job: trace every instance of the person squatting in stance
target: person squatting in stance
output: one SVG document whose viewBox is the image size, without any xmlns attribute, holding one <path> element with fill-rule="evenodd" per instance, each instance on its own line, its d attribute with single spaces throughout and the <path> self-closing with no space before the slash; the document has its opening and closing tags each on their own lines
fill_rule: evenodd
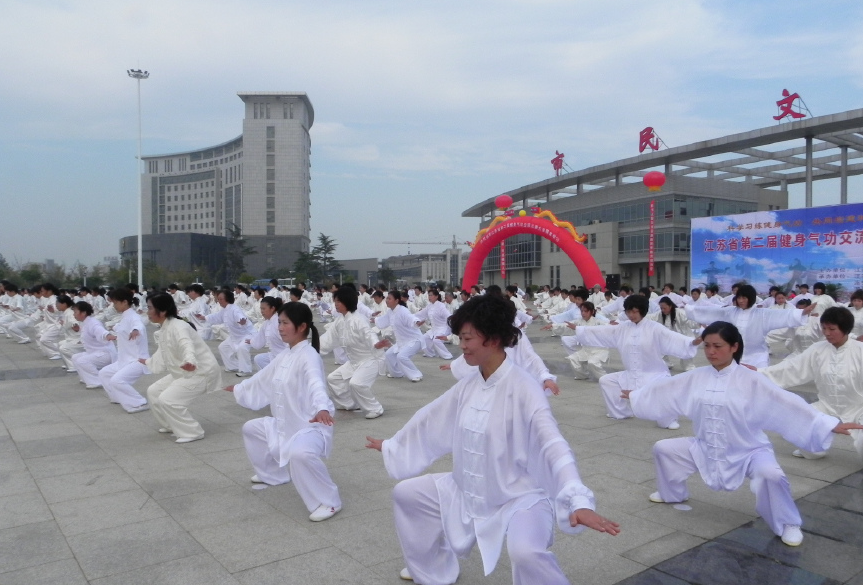
<svg viewBox="0 0 863 585">
<path fill-rule="evenodd" d="M 423 337 L 414 317 L 408 309 L 399 291 L 390 291 L 386 298 L 387 311 L 375 318 L 375 324 L 380 331 L 392 326 L 396 342 L 393 346 L 386 338 L 377 345 L 381 348 L 389 346 L 385 353 L 385 359 L 389 377 L 396 378 L 406 377 L 413 382 L 418 382 L 422 380 L 422 374 L 412 362 L 411 357 L 420 351 L 423 345 Z"/>
<path fill-rule="evenodd" d="M 152 413 L 160 425 L 159 433 L 174 433 L 177 443 L 187 443 L 204 438 L 204 430 L 188 411 L 189 404 L 196 398 L 221 387 L 221 371 L 214 354 L 198 334 L 192 324 L 179 318 L 173 297 L 168 293 L 157 293 L 147 299 L 148 319 L 160 328 L 153 336 L 159 349 L 148 359 L 139 359 L 153 374 L 168 373 L 149 387 L 147 393 Z"/>
<path fill-rule="evenodd" d="M 825 340 L 816 342 L 802 353 L 790 357 L 770 367 L 757 369 L 774 383 L 786 389 L 811 382 L 815 383 L 819 400 L 809 405 L 821 412 L 838 418 L 844 422 L 863 424 L 863 343 L 850 337 L 855 323 L 854 316 L 848 308 L 834 306 L 826 309 L 820 318 L 820 324 Z M 852 430 L 851 435 L 858 455 L 863 462 L 863 432 Z M 799 449 L 793 452 L 793 456 L 816 460 L 827 455 L 826 451 L 812 452 Z"/>
<path fill-rule="evenodd" d="M 658 490 L 649 497 L 652 502 L 673 503 L 685 501 L 689 494 L 686 483 L 689 476 L 698 471 L 708 487 L 714 490 L 733 491 L 739 488 L 745 478 L 750 478 L 750 488 L 756 497 L 756 509 L 774 533 L 788 546 L 797 546 L 802 542 L 801 517 L 793 499 L 788 479 L 776 460 L 771 442 L 764 431 L 778 432 L 788 441 L 807 451 L 825 451 L 832 442 L 833 433 L 848 434 L 850 429 L 863 429 L 858 423 L 845 423 L 808 405 L 803 398 L 780 388 L 765 376 L 738 364 L 745 349 L 743 339 L 736 326 L 726 322 L 716 322 L 709 325 L 702 334 L 706 359 L 712 364 L 672 377 L 659 379 L 639 389 L 622 392 L 622 398 L 628 398 L 637 417 L 649 420 L 660 420 L 684 415 L 692 420 L 695 436 L 667 439 L 657 442 L 653 448 Z"/>
<path fill-rule="evenodd" d="M 564 532 L 578 533 L 587 527 L 616 536 L 619 525 L 595 513 L 594 495 L 581 481 L 573 453 L 561 434 L 540 384 L 529 374 L 516 365 L 503 349 L 516 343 L 521 332 L 514 326 L 515 306 L 498 295 L 475 296 L 456 311 L 449 324 L 458 337 L 466 362 L 478 369 L 417 412 L 395 436 L 386 440 L 367 437 L 367 447 L 382 451 L 385 468 L 391 477 L 403 480 L 392 491 L 396 529 L 407 566 L 400 576 L 425 585 L 453 584 L 459 576 L 458 557 L 465 558 L 476 544 L 479 548 L 486 576 L 494 570 L 506 538 L 514 584 L 568 584 L 550 548 L 555 522 Z M 418 475 L 437 459 L 452 453 L 453 472 Z"/>
<path fill-rule="evenodd" d="M 334 406 L 327 394 L 323 362 L 319 354 L 319 339 L 310 307 L 302 302 L 288 302 L 279 309 L 279 332 L 290 349 L 277 355 L 272 362 L 249 379 L 224 389 L 233 393 L 238 404 L 254 411 L 269 405 L 272 416 L 253 419 L 243 425 L 242 432 L 246 451 L 255 473 L 250 480 L 254 483 L 276 485 L 292 482 L 315 522 L 328 519 L 341 510 L 342 504 L 337 486 L 333 482 L 322 459 L 329 457 L 332 447 Z"/>
<path fill-rule="evenodd" d="M 377 335 L 371 329 L 368 319 L 357 311 L 359 299 L 357 290 L 344 285 L 333 294 L 333 301 L 336 312 L 341 315 L 324 334 L 320 339 L 321 353 L 326 354 L 336 347 L 344 348 L 347 358 L 347 362 L 328 375 L 327 379 L 330 395 L 337 408 L 349 411 L 359 409 L 363 411 L 367 419 L 373 419 L 383 415 L 384 409 L 371 390 L 380 370 L 381 352 L 376 346 L 379 342 Z"/>
<path fill-rule="evenodd" d="M 625 370 L 604 375 L 599 380 L 609 417 L 618 419 L 631 418 L 633 414 L 629 402 L 621 398 L 621 391 L 638 389 L 658 378 L 670 377 L 668 367 L 663 360 L 664 355 L 688 360 L 694 357 L 701 339 L 693 339 L 665 328 L 657 322 L 646 318 L 650 301 L 643 295 L 629 295 L 624 302 L 624 310 L 628 319 L 617 325 L 586 327 L 568 323 L 575 331 L 574 337 L 576 342 L 585 346 L 616 348 L 620 354 Z M 676 417 L 656 420 L 659 427 L 675 430 L 680 427 Z"/>
<path fill-rule="evenodd" d="M 84 352 L 72 355 L 73 369 L 77 371 L 81 382 L 89 389 L 95 389 L 101 387 L 101 382 L 98 376 L 98 371 L 116 360 L 117 352 L 115 345 L 107 339 L 108 333 L 100 321 L 93 316 L 93 309 L 91 305 L 83 300 L 74 304 L 73 312 L 80 329 L 81 341 L 84 348 Z"/>
<path fill-rule="evenodd" d="M 598 347 L 584 346 L 577 343 L 575 336 L 563 336 L 560 343 L 570 352 L 568 358 L 573 370 L 575 379 L 593 379 L 597 381 L 608 373 L 604 369 L 609 357 L 609 350 L 604 347 Z M 575 321 L 575 326 L 592 327 L 603 325 L 596 317 L 596 310 L 593 303 L 585 300 L 580 307 L 580 320 Z"/>
<path fill-rule="evenodd" d="M 145 325 L 134 308 L 138 301 L 129 289 L 123 287 L 111 290 L 108 295 L 121 319 L 114 327 L 112 333 L 106 336 L 107 341 L 117 341 L 117 360 L 101 369 L 98 375 L 101 384 L 110 402 L 119 404 L 126 412 L 132 414 L 150 409 L 146 399 L 138 393 L 132 385 L 142 376 L 150 373 L 146 366 L 139 361 L 150 357 Z"/>
</svg>

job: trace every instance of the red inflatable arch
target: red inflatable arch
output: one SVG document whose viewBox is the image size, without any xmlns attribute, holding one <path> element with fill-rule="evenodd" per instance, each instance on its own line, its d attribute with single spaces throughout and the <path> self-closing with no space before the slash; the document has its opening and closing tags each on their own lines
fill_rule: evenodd
<svg viewBox="0 0 863 585">
<path fill-rule="evenodd" d="M 561 248 L 573 262 L 585 281 L 585 285 L 589 288 L 597 284 L 604 286 L 605 282 L 600 269 L 586 247 L 573 238 L 572 232 L 556 225 L 547 219 L 535 217 L 515 217 L 496 225 L 487 231 L 474 246 L 466 265 L 463 280 L 463 289 L 469 289 L 478 282 L 482 264 L 492 249 L 510 236 L 521 234 L 535 234 L 547 239 Z"/>
</svg>

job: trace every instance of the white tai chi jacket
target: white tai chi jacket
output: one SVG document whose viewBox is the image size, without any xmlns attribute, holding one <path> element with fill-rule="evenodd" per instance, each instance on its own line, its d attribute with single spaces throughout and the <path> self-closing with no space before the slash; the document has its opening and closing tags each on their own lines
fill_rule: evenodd
<svg viewBox="0 0 863 585">
<path fill-rule="evenodd" d="M 289 449 L 294 438 L 300 434 L 318 432 L 325 439 L 324 457 L 328 457 L 332 447 L 333 427 L 325 424 L 308 422 L 321 410 L 326 410 L 335 415 L 335 408 L 327 393 L 323 362 L 317 352 L 306 339 L 276 356 L 271 363 L 254 375 L 234 387 L 234 396 L 239 405 L 252 410 L 258 410 L 269 405 L 272 416 L 276 422 L 277 433 L 268 437 L 273 443 L 269 445 L 270 452 L 274 454 L 280 466 L 284 467 L 289 461 Z"/>
<path fill-rule="evenodd" d="M 480 550 L 486 575 L 490 574 L 496 565 L 509 522 L 514 514 L 544 500 L 549 500 L 561 531 L 574 534 L 583 530 L 584 526 L 570 527 L 569 515 L 577 509 L 595 509 L 593 493 L 581 482 L 573 452 L 561 434 L 540 386 L 528 373 L 512 363 L 509 356 L 487 381 L 477 372 L 464 378 L 442 395 L 418 411 L 399 432 L 383 443 L 382 452 L 387 473 L 397 480 L 419 475 L 438 458 L 452 453 L 453 471 L 443 475 L 436 480 L 444 530 L 449 544 L 459 557 L 465 557 L 476 542 Z"/>
<path fill-rule="evenodd" d="M 719 371 L 712 366 L 706 366 L 672 377 L 660 379 L 630 394 L 631 407 L 637 417 L 649 420 L 659 420 L 685 416 L 692 420 L 695 438 L 689 450 L 705 484 L 712 489 L 730 491 L 740 488 L 752 456 L 759 451 L 774 451 L 765 431 L 776 432 L 798 447 L 807 451 L 818 452 L 827 450 L 832 442 L 834 428 L 840 421 L 810 407 L 800 396 L 784 390 L 759 373 L 734 363 Z"/>
</svg>

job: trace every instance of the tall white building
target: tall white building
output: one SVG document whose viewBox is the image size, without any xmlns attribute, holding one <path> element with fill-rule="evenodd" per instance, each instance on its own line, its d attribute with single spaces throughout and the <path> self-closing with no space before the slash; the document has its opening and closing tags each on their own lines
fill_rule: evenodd
<svg viewBox="0 0 863 585">
<path fill-rule="evenodd" d="M 144 221 L 144 259 L 175 269 L 190 269 L 196 266 L 218 267 L 223 254 L 218 251 L 232 227 L 236 226 L 257 253 L 246 258 L 246 271 L 259 276 L 267 268 L 290 268 L 299 252 L 310 250 L 310 164 L 311 144 L 309 132 L 314 120 L 313 107 L 306 94 L 298 92 L 239 92 L 245 108 L 241 135 L 224 143 L 180 153 L 143 156 L 146 171 L 142 176 L 142 210 Z M 136 254 L 135 237 L 121 240 L 121 256 Z"/>
</svg>

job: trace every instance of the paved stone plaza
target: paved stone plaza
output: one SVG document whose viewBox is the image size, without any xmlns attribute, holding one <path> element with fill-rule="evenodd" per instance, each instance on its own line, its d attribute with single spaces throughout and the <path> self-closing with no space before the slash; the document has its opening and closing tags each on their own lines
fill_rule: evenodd
<svg viewBox="0 0 863 585">
<path fill-rule="evenodd" d="M 437 370 L 442 361 L 417 357 L 425 379 L 418 384 L 380 377 L 373 389 L 387 411 L 380 419 L 367 420 L 359 413 L 337 412 L 333 455 L 327 464 L 341 492 L 345 508 L 331 520 L 314 525 L 292 485 L 255 489 L 239 431 L 246 420 L 262 415 L 237 406 L 231 394 L 219 392 L 197 399 L 190 409 L 206 430 L 206 439 L 181 446 L 160 433 L 150 412 L 130 415 L 108 402 L 102 390 L 87 390 L 34 347 L 0 340 L 0 585 L 139 585 L 396 584 L 403 564 L 392 520 L 390 492 L 395 482 L 386 476 L 380 454 L 364 448 L 365 435 L 388 438 L 420 407 L 452 385 L 451 374 Z M 773 436 L 779 462 L 788 474 L 804 519 L 805 543 L 795 550 L 785 546 L 755 516 L 754 497 L 746 486 L 734 493 L 712 493 L 696 475 L 690 482 L 689 511 L 647 501 L 655 489 L 651 447 L 659 439 L 690 434 L 692 425 L 682 419 L 680 431 L 663 430 L 648 421 L 607 419 L 597 384 L 572 380 L 559 340 L 533 326 L 530 333 L 536 349 L 560 378 L 562 394 L 550 400 L 563 433 L 575 450 L 583 480 L 596 494 L 599 512 L 621 523 L 622 532 L 617 538 L 591 532 L 574 537 L 557 533 L 553 550 L 573 584 L 777 583 L 863 583 L 863 474 L 848 437 L 838 437 L 827 458 L 811 462 L 790 456 L 793 446 Z M 460 583 L 511 583 L 506 551 L 493 575 L 484 578 L 478 553 L 463 561 Z M 142 391 L 157 377 L 149 375 L 135 386 Z M 435 471 L 448 470 L 448 459 L 435 464 Z M 609 371 L 621 368 L 614 351 Z M 799 389 L 812 401 L 812 386 Z M 325 357 L 328 370 L 334 368 L 332 356 Z"/>
</svg>

